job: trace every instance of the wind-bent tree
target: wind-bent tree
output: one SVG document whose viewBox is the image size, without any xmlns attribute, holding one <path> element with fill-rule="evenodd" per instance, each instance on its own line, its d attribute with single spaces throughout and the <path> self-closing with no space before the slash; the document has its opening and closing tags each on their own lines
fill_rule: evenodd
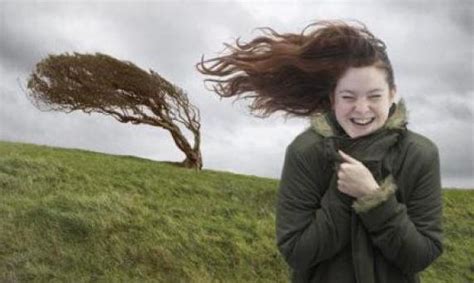
<svg viewBox="0 0 474 283">
<path fill-rule="evenodd" d="M 185 153 L 186 157 L 179 165 L 188 168 L 202 169 L 202 157 L 200 151 L 200 114 L 199 109 L 190 103 L 186 93 L 180 88 L 172 84 L 153 71 L 146 72 L 130 62 L 118 60 L 110 56 L 98 53 L 94 54 L 65 53 L 58 55 L 50 55 L 38 63 L 28 80 L 27 86 L 28 90 L 27 94 L 35 106 L 42 111 L 60 111 L 68 113 L 78 110 L 88 113 L 100 113 L 112 116 L 121 123 L 144 124 L 160 127 L 169 131 L 179 149 Z M 194 146 L 190 145 L 178 126 L 178 122 L 183 125 L 194 135 Z"/>
</svg>

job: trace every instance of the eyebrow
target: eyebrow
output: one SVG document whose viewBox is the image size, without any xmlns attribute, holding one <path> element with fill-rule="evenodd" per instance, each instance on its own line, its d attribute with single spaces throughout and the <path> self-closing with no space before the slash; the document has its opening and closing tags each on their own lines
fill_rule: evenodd
<svg viewBox="0 0 474 283">
<path fill-rule="evenodd" d="M 346 92 L 351 94 L 355 94 L 355 92 L 351 90 L 345 89 L 340 90 L 338 93 L 341 93 Z M 384 90 L 380 88 L 374 88 L 376 89 L 372 89 L 367 93 L 381 92 Z"/>
</svg>

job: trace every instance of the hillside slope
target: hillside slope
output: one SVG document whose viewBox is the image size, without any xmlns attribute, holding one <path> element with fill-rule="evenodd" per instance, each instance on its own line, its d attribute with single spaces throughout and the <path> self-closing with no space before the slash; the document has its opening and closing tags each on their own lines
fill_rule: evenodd
<svg viewBox="0 0 474 283">
<path fill-rule="evenodd" d="M 123 282 L 287 282 L 288 270 L 276 248 L 274 238 L 274 206 L 278 180 L 207 170 L 201 172 L 175 167 L 169 164 L 132 157 L 116 156 L 77 150 L 60 149 L 34 145 L 0 142 L 0 248 L 0 282 L 39 281 L 80 282 L 88 281 Z M 474 282 L 473 242 L 474 228 L 474 191 L 445 190 L 445 254 L 423 274 L 424 282 Z"/>
</svg>

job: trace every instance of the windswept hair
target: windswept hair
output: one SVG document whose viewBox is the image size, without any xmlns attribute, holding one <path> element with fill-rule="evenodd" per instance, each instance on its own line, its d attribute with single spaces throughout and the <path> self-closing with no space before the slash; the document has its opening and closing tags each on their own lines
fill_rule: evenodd
<svg viewBox="0 0 474 283">
<path fill-rule="evenodd" d="M 384 42 L 373 35 L 363 23 L 358 22 L 352 25 L 342 21 L 318 21 L 306 26 L 300 34 L 289 33 L 281 34 L 268 27 L 257 28 L 264 33 L 247 43 L 240 42 L 240 38 L 236 39 L 235 46 L 225 43 L 226 49 L 231 53 L 205 60 L 203 55 L 200 62 L 196 64 L 196 68 L 203 74 L 214 77 L 204 80 L 212 84 L 212 90 L 222 97 L 255 98 L 253 102 L 249 107 L 252 112 L 259 110 L 264 112 L 260 117 L 266 117 L 279 110 L 284 111 L 286 116 L 291 115 L 303 117 L 330 109 L 330 95 L 334 90 L 338 80 L 349 67 L 358 67 L 374 65 L 386 71 L 388 85 L 391 90 L 395 88 L 394 77 L 392 67 L 386 52 L 386 47 Z"/>
</svg>

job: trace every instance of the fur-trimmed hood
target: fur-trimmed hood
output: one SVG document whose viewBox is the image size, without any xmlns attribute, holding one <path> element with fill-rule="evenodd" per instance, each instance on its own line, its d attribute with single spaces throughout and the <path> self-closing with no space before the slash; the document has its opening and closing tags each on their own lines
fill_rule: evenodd
<svg viewBox="0 0 474 283">
<path fill-rule="evenodd" d="M 407 119 L 407 112 L 404 100 L 402 99 L 397 103 L 395 103 L 390 107 L 389 116 L 385 124 L 379 129 L 368 135 L 352 139 L 344 132 L 343 128 L 339 125 L 333 112 L 327 112 L 316 115 L 311 120 L 311 128 L 317 133 L 325 138 L 338 137 L 342 137 L 346 144 L 351 143 L 359 144 L 358 148 L 365 152 L 365 155 L 360 155 L 360 157 L 365 156 L 366 161 L 373 159 L 378 160 L 384 156 L 386 151 L 382 143 L 378 143 L 376 147 L 370 147 L 370 150 L 367 150 L 371 143 L 364 143 L 364 140 L 377 139 L 384 135 L 381 131 L 388 130 L 402 130 L 406 129 Z M 354 202 L 352 207 L 359 213 L 365 212 L 386 200 L 395 192 L 396 186 L 391 175 L 381 181 L 380 188 L 377 192 L 362 198 Z M 329 151 L 338 165 L 342 161 L 335 148 L 329 147 L 333 149 Z M 387 142 L 387 146 L 391 144 L 391 142 Z M 383 134 L 381 136 L 376 134 Z"/>
<path fill-rule="evenodd" d="M 310 119 L 311 128 L 315 131 L 320 135 L 324 137 L 330 137 L 338 135 L 345 134 L 344 132 L 337 122 L 333 113 L 329 111 L 327 112 L 317 114 Z M 408 114 L 406 109 L 405 102 L 402 98 L 398 103 L 394 103 L 391 108 L 389 113 L 389 117 L 384 125 L 381 129 L 401 129 L 405 128 L 408 121 Z"/>
<path fill-rule="evenodd" d="M 352 139 L 341 132 L 331 112 L 312 117 L 312 126 L 307 128 L 293 140 L 286 150 L 278 191 L 276 207 L 276 239 L 279 250 L 291 268 L 291 282 L 375 282 L 380 283 L 419 282 L 418 272 L 422 271 L 442 253 L 442 200 L 439 157 L 436 145 L 427 138 L 404 127 L 407 114 L 402 100 L 390 108 L 389 117 L 383 127 L 368 135 Z M 363 163 L 378 182 L 379 188 L 376 192 L 356 199 L 339 191 L 337 169 L 339 149 Z"/>
</svg>

